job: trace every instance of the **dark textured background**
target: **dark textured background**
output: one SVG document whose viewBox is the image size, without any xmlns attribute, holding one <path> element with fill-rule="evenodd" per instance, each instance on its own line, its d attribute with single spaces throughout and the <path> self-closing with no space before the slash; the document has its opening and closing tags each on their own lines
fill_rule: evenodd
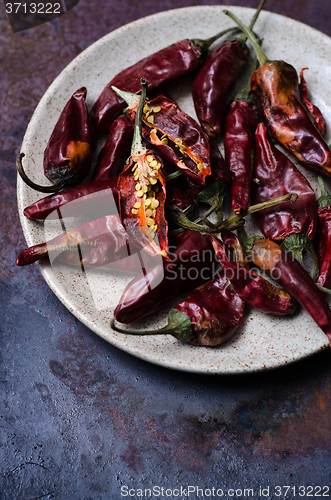
<svg viewBox="0 0 331 500">
<path fill-rule="evenodd" d="M 14 264 L 17 253 L 25 244 L 17 213 L 15 160 L 28 122 L 39 100 L 51 82 L 72 59 L 95 40 L 121 25 L 158 11 L 184 6 L 217 4 L 217 1 L 166 0 L 159 2 L 148 0 L 80 0 L 79 4 L 65 16 L 30 30 L 12 34 L 3 6 L 0 2 L 0 174 L 1 248 L 0 271 L 1 320 L 0 413 L 0 499 L 19 499 L 46 498 L 76 499 L 89 498 L 119 499 L 121 485 L 150 487 L 155 484 L 171 487 L 192 484 L 208 487 L 253 487 L 275 485 L 328 484 L 330 480 L 330 378 L 330 350 L 292 366 L 260 375 L 209 378 L 169 371 L 136 359 L 107 344 L 77 321 L 56 298 L 44 282 L 36 266 L 17 270 Z M 322 0 L 268 0 L 267 9 L 295 18 L 331 35 L 331 4 Z M 257 1 L 237 0 L 226 4 L 256 6 Z"/>
</svg>

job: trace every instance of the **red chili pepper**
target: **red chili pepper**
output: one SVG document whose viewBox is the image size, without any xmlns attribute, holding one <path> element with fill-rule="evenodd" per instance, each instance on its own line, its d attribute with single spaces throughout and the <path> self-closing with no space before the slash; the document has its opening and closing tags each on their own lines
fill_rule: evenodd
<svg viewBox="0 0 331 500">
<path fill-rule="evenodd" d="M 304 242 L 306 236 L 312 240 L 315 234 L 317 223 L 317 206 L 314 192 L 307 180 L 299 171 L 291 161 L 268 140 L 266 127 L 261 122 L 257 128 L 255 136 L 255 151 L 254 174 L 255 181 L 252 192 L 252 200 L 253 204 L 263 202 L 275 197 L 295 192 L 299 195 L 295 203 L 287 202 L 278 207 L 266 209 L 255 214 L 256 219 L 261 230 L 265 237 L 276 241 L 283 240 L 291 241 L 288 236 L 295 235 L 303 235 L 302 241 Z"/>
<path fill-rule="evenodd" d="M 210 281 L 191 292 L 187 298 L 170 311 L 167 326 L 158 330 L 140 331 L 124 329 L 118 327 L 113 320 L 111 324 L 113 329 L 127 334 L 144 335 L 169 334 L 181 341 L 196 346 L 216 346 L 224 343 L 232 337 L 242 322 L 244 315 L 245 305 L 238 294 L 235 291 L 225 276 L 221 275 L 217 279 Z"/>
<path fill-rule="evenodd" d="M 315 126 L 320 133 L 322 137 L 325 137 L 327 131 L 327 127 L 326 122 L 319 108 L 310 101 L 308 91 L 307 84 L 305 79 L 303 75 L 304 71 L 308 69 L 307 67 L 301 69 L 300 74 L 300 81 L 299 86 L 300 98 L 302 102 L 306 107 L 310 114 L 313 120 Z"/>
<path fill-rule="evenodd" d="M 230 41 L 225 41 L 217 48 L 210 53 L 194 81 L 192 89 L 192 93 L 195 109 L 199 120 L 204 130 L 208 136 L 214 136 L 222 132 L 224 124 L 228 102 L 231 96 L 230 94 L 235 82 L 243 71 L 249 58 L 249 50 L 246 44 L 246 37 L 242 36 L 241 38 Z M 252 29 L 260 12 L 266 0 L 262 0 L 250 24 L 250 29 Z"/>
<path fill-rule="evenodd" d="M 244 252 L 237 237 L 233 233 L 225 232 L 222 236 L 224 244 L 213 235 L 207 235 L 211 240 L 212 244 L 226 276 L 242 299 L 263 312 L 278 315 L 289 315 L 294 312 L 295 306 L 293 301 L 288 293 L 281 289 L 276 287 L 255 272 L 249 269 L 247 262 L 244 257 Z M 226 246 L 235 250 L 234 261 L 229 256 L 229 252 Z"/>
<path fill-rule="evenodd" d="M 195 70 L 202 64 L 204 60 L 210 45 L 216 40 L 233 29 L 227 29 L 213 37 L 206 40 L 194 39 L 185 39 L 158 51 L 146 57 L 118 74 L 107 84 L 94 105 L 91 112 L 94 125 L 98 133 L 106 131 L 114 119 L 119 116 L 125 107 L 125 103 L 114 91 L 111 87 L 115 86 L 129 92 L 137 93 L 141 90 L 140 79 L 141 75 L 145 76 L 149 83 L 149 87 L 150 91 L 155 90 L 162 85 L 174 80 Z"/>
<path fill-rule="evenodd" d="M 294 67 L 283 61 L 272 61 L 268 60 L 253 34 L 238 18 L 227 11 L 223 11 L 234 20 L 250 40 L 261 66 L 254 73 L 252 79 L 252 91 L 257 103 L 260 114 L 273 137 L 277 140 L 303 164 L 308 168 L 321 174 L 331 176 L 331 151 L 326 143 L 311 121 L 309 115 L 300 101 L 298 82 L 298 76 Z"/>
<path fill-rule="evenodd" d="M 163 96 L 159 96 L 154 99 L 146 102 L 143 112 L 143 120 L 142 131 L 143 137 L 157 149 L 162 156 L 182 170 L 196 183 L 202 185 L 205 181 L 206 176 L 210 175 L 211 171 L 210 162 L 210 145 L 201 128 L 193 118 L 181 111 L 175 102 L 169 98 Z M 126 112 L 130 119 L 134 121 L 140 97 L 134 94 L 122 91 L 113 87 L 120 96 L 127 101 L 128 105 Z"/>
<path fill-rule="evenodd" d="M 112 192 L 116 205 L 119 206 L 119 195 L 117 189 L 117 178 L 110 178 L 106 180 L 95 180 L 88 183 L 68 188 L 58 193 L 55 193 L 41 199 L 24 209 L 24 214 L 28 219 L 45 220 L 52 212 L 56 211 L 68 203 L 81 198 L 90 196 L 85 202 L 91 204 L 90 201 L 94 204 L 98 202 L 98 197 L 90 198 L 92 194 L 110 189 Z"/>
<path fill-rule="evenodd" d="M 100 180 L 107 179 L 111 177 L 117 177 L 122 170 L 130 154 L 133 135 L 133 129 L 131 121 L 124 116 L 120 116 L 110 126 L 107 140 L 99 155 L 98 162 L 93 177 L 94 180 Z"/>
<path fill-rule="evenodd" d="M 19 156 L 17 162 L 17 169 L 23 180 L 33 189 L 43 192 L 55 192 L 66 186 L 80 183 L 87 178 L 91 170 L 92 150 L 92 136 L 89 118 L 85 100 L 87 92 L 85 86 L 74 93 L 64 108 L 50 138 L 44 153 L 44 172 L 46 177 L 52 182 L 53 186 L 41 186 L 35 183 L 28 178 L 24 171 L 22 163 L 23 153 Z"/>
<path fill-rule="evenodd" d="M 210 178 L 213 180 L 217 180 L 226 185 L 230 184 L 231 180 L 230 170 L 219 149 L 216 143 L 213 139 L 209 139 L 210 149 L 210 158 L 211 174 Z"/>
<path fill-rule="evenodd" d="M 318 210 L 318 227 L 316 243 L 319 266 L 319 275 L 317 280 L 317 284 L 323 287 L 330 289 L 331 287 L 331 196 L 327 190 L 323 179 L 319 176 L 319 181 L 321 189 L 321 196 L 318 202 L 319 207 Z"/>
<path fill-rule="evenodd" d="M 322 330 L 328 337 L 331 344 L 331 312 L 324 295 L 317 287 L 313 280 L 297 260 L 295 260 L 290 252 L 287 252 L 276 243 L 266 239 L 255 240 L 251 253 L 252 262 L 265 271 L 276 281 L 280 283 L 296 301 L 304 307 Z"/>
<path fill-rule="evenodd" d="M 128 284 L 123 293 L 119 303 L 114 312 L 115 319 L 122 323 L 131 323 L 156 312 L 169 303 L 173 298 L 190 291 L 213 278 L 217 266 L 215 260 L 214 253 L 210 244 L 203 236 L 196 232 L 186 231 L 176 236 L 176 249 L 168 252 L 169 259 L 163 259 L 163 265 L 157 265 L 146 273 L 143 277 L 139 276 Z"/>
</svg>

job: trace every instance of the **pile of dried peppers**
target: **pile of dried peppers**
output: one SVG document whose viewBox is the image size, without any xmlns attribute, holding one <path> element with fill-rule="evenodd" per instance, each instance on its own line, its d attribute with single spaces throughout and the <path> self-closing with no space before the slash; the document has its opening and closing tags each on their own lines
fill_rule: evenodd
<svg viewBox="0 0 331 500">
<path fill-rule="evenodd" d="M 185 39 L 144 58 L 114 77 L 107 85 L 89 112 L 86 103 L 87 90 L 83 87 L 74 93 L 64 108 L 52 133 L 44 153 L 44 174 L 52 185 L 40 186 L 33 182 L 24 172 L 22 152 L 17 161 L 17 169 L 23 180 L 33 189 L 50 194 L 25 208 L 24 215 L 30 219 L 41 220 L 61 213 L 74 200 L 85 199 L 91 212 L 101 194 L 114 200 L 113 207 L 79 226 L 46 242 L 23 250 L 15 261 L 20 266 L 48 258 L 54 249 L 61 262 L 81 267 L 83 271 L 86 266 L 130 270 L 125 258 L 132 254 L 139 256 L 142 269 L 125 288 L 111 323 L 114 330 L 140 335 L 170 334 L 180 341 L 194 345 L 216 346 L 230 339 L 242 323 L 249 306 L 271 315 L 291 315 L 300 306 L 305 308 L 331 341 L 331 312 L 325 297 L 331 286 L 331 199 L 322 176 L 331 177 L 331 152 L 325 140 L 327 125 L 321 112 L 311 101 L 302 68 L 299 78 L 294 67 L 285 61 L 269 60 L 262 49 L 261 40 L 252 30 L 264 4 L 262 0 L 248 28 L 228 10 L 235 26 L 207 39 Z M 159 89 L 167 83 L 189 73 L 193 75 L 192 96 L 199 123 L 180 109 L 175 101 Z M 132 323 L 154 313 L 177 298 L 181 301 L 170 310 L 168 326 L 156 331 L 133 330 L 119 325 Z M 308 181 L 294 162 L 318 173 L 321 192 L 318 202 Z M 248 236 L 243 228 L 247 216 L 252 214 L 263 236 Z M 146 270 L 143 266 L 143 254 L 159 259 Z M 223 206 L 228 196 L 234 213 L 225 219 Z M 308 257 L 313 261 L 313 277 L 303 266 Z M 237 82 L 245 74 L 249 75 L 245 88 L 239 90 Z M 214 138 L 224 138 L 224 159 Z M 102 141 L 103 147 L 97 156 L 98 146 Z"/>
</svg>

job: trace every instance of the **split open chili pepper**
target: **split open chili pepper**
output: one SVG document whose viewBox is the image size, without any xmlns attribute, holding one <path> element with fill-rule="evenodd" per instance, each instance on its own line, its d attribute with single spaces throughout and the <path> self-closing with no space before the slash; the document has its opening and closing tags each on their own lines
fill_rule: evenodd
<svg viewBox="0 0 331 500">
<path fill-rule="evenodd" d="M 206 60 L 194 81 L 192 88 L 192 93 L 195 109 L 199 120 L 204 130 L 208 136 L 214 136 L 221 133 L 223 129 L 226 113 L 228 103 L 231 97 L 231 91 L 236 81 L 245 68 L 249 58 L 249 50 L 246 44 L 246 38 L 243 34 L 240 38 L 224 42 L 207 56 Z M 262 0 L 250 24 L 250 29 L 252 29 L 266 0 Z"/>
<path fill-rule="evenodd" d="M 49 215 L 62 207 L 75 200 L 106 190 L 111 189 L 116 205 L 119 206 L 119 197 L 117 189 L 117 178 L 113 177 L 108 179 L 100 180 L 94 180 L 88 183 L 70 187 L 58 193 L 54 193 L 35 202 L 24 209 L 24 214 L 28 219 L 42 220 L 46 219 Z"/>
<path fill-rule="evenodd" d="M 111 324 L 113 329 L 127 334 L 144 335 L 169 334 L 181 341 L 196 346 L 216 346 L 224 343 L 232 337 L 243 320 L 245 309 L 245 304 L 225 276 L 221 274 L 218 278 L 208 282 L 191 292 L 188 297 L 169 312 L 168 323 L 164 328 L 158 330 L 140 331 L 127 329 L 123 329 L 117 326 L 114 319 Z"/>
<path fill-rule="evenodd" d="M 31 188 L 41 192 L 49 193 L 58 191 L 67 186 L 80 183 L 86 179 L 91 172 L 92 150 L 92 135 L 89 117 L 85 100 L 87 92 L 85 86 L 74 93 L 65 106 L 51 135 L 44 153 L 44 173 L 46 177 L 54 185 L 50 186 L 42 186 L 35 183 L 29 179 L 24 170 L 22 162 L 25 153 L 21 153 L 17 161 L 17 169 L 24 182 Z"/>
<path fill-rule="evenodd" d="M 250 94 L 251 80 L 251 74 L 247 86 L 247 87 L 237 95 L 231 104 L 226 118 L 224 144 L 226 162 L 231 173 L 232 180 L 231 195 L 231 202 L 232 210 L 237 214 L 239 214 L 247 209 L 249 202 L 251 188 L 252 172 L 252 162 L 254 150 L 254 137 L 255 131 L 258 121 L 258 111 Z"/>
<path fill-rule="evenodd" d="M 319 181 L 321 189 L 321 196 L 318 201 L 318 223 L 316 243 L 317 253 L 319 264 L 319 275 L 317 280 L 317 284 L 323 287 L 330 289 L 331 287 L 331 196 L 328 191 L 322 178 L 319 176 Z"/>
<path fill-rule="evenodd" d="M 198 68 L 203 62 L 210 46 L 213 42 L 234 29 L 230 28 L 225 30 L 210 38 L 205 40 L 197 39 L 185 39 L 173 44 L 154 53 L 144 58 L 133 65 L 117 74 L 106 86 L 95 103 L 91 111 L 93 123 L 98 133 L 106 131 L 115 118 L 120 115 L 125 107 L 125 103 L 114 91 L 111 87 L 115 86 L 129 92 L 137 93 L 141 90 L 140 81 L 141 74 L 145 76 L 149 83 L 149 87 L 150 91 L 155 90 L 162 85 L 167 83 L 191 72 Z"/>
<path fill-rule="evenodd" d="M 192 290 L 213 278 L 216 272 L 217 264 L 210 242 L 199 233 L 191 231 L 185 231 L 175 238 L 175 249 L 169 253 L 169 259 L 163 259 L 163 264 L 156 265 L 143 276 L 139 276 L 127 285 L 115 310 L 114 316 L 117 321 L 127 324 L 131 323 L 158 311 L 176 297 Z"/>
<path fill-rule="evenodd" d="M 295 251 L 297 259 L 302 263 L 302 253 L 304 248 L 308 249 L 309 241 L 314 239 L 317 223 L 317 205 L 314 191 L 307 180 L 289 159 L 268 140 L 266 126 L 261 122 L 256 129 L 255 140 L 254 183 L 252 191 L 252 203 L 261 203 L 272 198 L 294 192 L 298 193 L 298 198 L 295 203 L 288 202 L 276 207 L 266 209 L 255 214 L 258 225 L 265 237 L 277 241 L 285 240 L 286 249 Z"/>
<path fill-rule="evenodd" d="M 233 14 L 228 11 L 223 11 L 234 20 L 250 40 L 261 66 L 253 74 L 251 87 L 259 112 L 273 137 L 277 140 L 303 164 L 308 168 L 321 174 L 331 176 L 331 152 L 328 146 L 312 122 L 306 110 L 300 101 L 297 72 L 293 66 L 283 61 L 269 61 L 252 32 Z"/>
<path fill-rule="evenodd" d="M 273 285 L 261 276 L 250 269 L 246 260 L 244 252 L 238 239 L 233 233 L 226 232 L 222 234 L 223 243 L 217 238 L 209 233 L 208 237 L 210 238 L 216 254 L 222 266 L 225 275 L 241 298 L 254 307 L 265 313 L 277 315 L 289 315 L 293 313 L 295 308 L 294 302 L 287 292 Z M 231 258 L 229 249 L 234 250 Z"/>
<path fill-rule="evenodd" d="M 307 67 L 301 69 L 300 74 L 300 78 L 299 89 L 301 102 L 303 103 L 309 112 L 313 120 L 314 124 L 316 128 L 320 133 L 322 137 L 325 137 L 327 131 L 327 127 L 326 122 L 323 115 L 318 107 L 311 102 L 309 95 L 306 81 L 303 75 L 304 71 L 308 69 Z"/>
<path fill-rule="evenodd" d="M 145 105 L 147 86 L 146 78 L 141 78 L 142 92 L 135 115 L 134 135 L 132 144 L 130 160 L 119 176 L 117 186 L 120 197 L 120 215 L 123 224 L 135 245 L 146 250 L 152 255 L 160 254 L 166 257 L 168 244 L 168 228 L 165 216 L 165 201 L 166 197 L 165 178 L 162 172 L 161 165 L 153 151 L 147 149 L 143 146 L 141 132 L 143 109 Z M 157 242 L 153 241 L 157 235 Z"/>
<path fill-rule="evenodd" d="M 172 99 L 163 96 L 159 96 L 154 99 L 147 101 L 144 107 L 142 118 L 143 122 L 142 127 L 143 138 L 153 145 L 160 153 L 163 156 L 174 165 L 181 169 L 190 177 L 192 181 L 200 185 L 204 184 L 206 176 L 210 175 L 211 171 L 210 160 L 210 145 L 204 133 L 199 125 L 192 117 L 181 111 L 177 105 Z M 118 94 L 129 104 L 126 110 L 128 116 L 133 122 L 140 101 L 140 97 L 113 87 Z"/>
<path fill-rule="evenodd" d="M 291 253 L 284 250 L 278 244 L 267 239 L 259 239 L 254 242 L 253 248 L 250 253 L 252 261 L 254 264 L 266 272 L 288 292 L 301 306 L 305 308 L 317 324 L 328 337 L 331 344 L 331 312 L 326 300 L 325 296 L 317 287 L 313 280 Z"/>
<path fill-rule="evenodd" d="M 107 179 L 111 177 L 117 177 L 123 169 L 123 166 L 130 155 L 133 135 L 133 129 L 132 122 L 124 116 L 120 116 L 111 124 L 106 142 L 100 153 L 93 177 L 94 180 L 100 180 Z"/>
</svg>

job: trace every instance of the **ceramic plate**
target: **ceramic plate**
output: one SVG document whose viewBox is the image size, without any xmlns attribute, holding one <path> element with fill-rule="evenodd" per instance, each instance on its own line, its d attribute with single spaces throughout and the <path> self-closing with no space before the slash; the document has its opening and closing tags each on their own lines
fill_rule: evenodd
<svg viewBox="0 0 331 500">
<path fill-rule="evenodd" d="M 75 316 L 97 334 L 116 347 L 145 360 L 167 367 L 198 373 L 225 374 L 259 371 L 274 368 L 303 358 L 328 346 L 327 338 L 305 311 L 292 318 L 271 317 L 252 310 L 233 339 L 225 345 L 218 348 L 199 348 L 181 344 L 171 336 L 143 337 L 134 337 L 113 332 L 110 327 L 112 312 L 125 285 L 132 278 L 122 275 L 106 275 L 98 271 L 92 277 L 66 268 L 53 268 L 48 264 L 42 264 L 40 268 L 45 280 L 56 295 Z M 53 128 L 64 105 L 73 92 L 84 84 L 88 90 L 87 103 L 91 106 L 108 81 L 121 70 L 147 55 L 183 38 L 207 38 L 233 24 L 222 12 L 224 6 L 201 6 L 168 11 L 142 19 L 120 28 L 96 42 L 72 61 L 53 82 L 41 100 L 30 122 L 21 149 L 26 154 L 25 167 L 30 177 L 40 183 L 46 183 L 42 169 L 43 152 Z M 270 59 L 285 59 L 299 70 L 305 66 L 309 66 L 306 77 L 313 99 L 328 119 L 331 127 L 331 97 L 330 93 L 331 67 L 329 56 L 331 52 L 331 39 L 316 30 L 288 18 L 262 11 L 255 30 L 264 37 L 264 50 Z M 23 208 L 42 196 L 27 187 L 18 178 L 18 206 L 24 233 L 28 246 L 39 243 L 45 240 L 43 224 L 30 221 L 22 216 Z M 191 83 L 189 79 L 171 85 L 169 91 L 183 110 L 195 116 L 189 91 Z M 254 10 L 248 8 L 227 7 L 248 24 Z M 166 314 L 160 314 L 144 324 L 159 326 L 166 323 Z M 307 179 L 316 187 L 315 176 L 306 170 Z"/>
</svg>

